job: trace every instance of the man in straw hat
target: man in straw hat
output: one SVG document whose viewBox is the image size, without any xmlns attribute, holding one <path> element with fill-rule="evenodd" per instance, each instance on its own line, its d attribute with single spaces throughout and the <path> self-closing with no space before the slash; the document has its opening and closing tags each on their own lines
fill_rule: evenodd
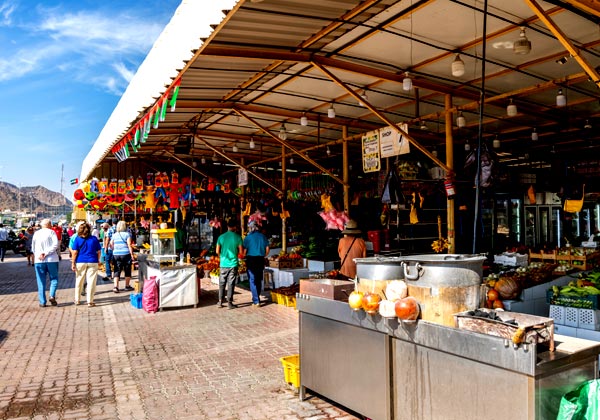
<svg viewBox="0 0 600 420">
<path fill-rule="evenodd" d="M 342 232 L 344 235 L 340 240 L 338 246 L 338 251 L 341 261 L 340 273 L 350 278 L 356 277 L 356 264 L 354 261 L 355 258 L 362 258 L 366 257 L 366 243 L 360 236 L 362 232 L 359 228 L 355 220 L 349 220 Z"/>
</svg>

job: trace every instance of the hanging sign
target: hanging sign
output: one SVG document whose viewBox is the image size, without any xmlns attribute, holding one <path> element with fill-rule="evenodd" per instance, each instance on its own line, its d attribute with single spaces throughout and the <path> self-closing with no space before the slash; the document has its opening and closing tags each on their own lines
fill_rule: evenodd
<svg viewBox="0 0 600 420">
<path fill-rule="evenodd" d="M 388 126 L 379 130 L 379 135 L 381 158 L 385 158 L 398 155 L 410 153 L 410 146 L 409 142 L 400 131 L 393 127 Z M 401 124 L 400 127 L 404 132 L 408 132 L 408 124 Z"/>
<path fill-rule="evenodd" d="M 376 172 L 380 170 L 380 157 L 379 134 L 379 130 L 376 130 L 363 134 L 362 139 L 362 150 L 363 170 L 365 173 L 370 172 Z"/>
<path fill-rule="evenodd" d="M 247 170 L 243 169 L 239 169 L 238 172 L 238 186 L 243 186 L 248 185 L 248 174 Z"/>
</svg>

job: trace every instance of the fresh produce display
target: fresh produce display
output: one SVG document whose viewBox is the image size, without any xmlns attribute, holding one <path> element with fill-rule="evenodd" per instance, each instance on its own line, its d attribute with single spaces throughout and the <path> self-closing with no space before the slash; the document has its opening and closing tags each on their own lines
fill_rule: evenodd
<svg viewBox="0 0 600 420">
<path fill-rule="evenodd" d="M 368 292 L 363 296 L 362 303 L 362 307 L 367 313 L 372 314 L 376 314 L 379 308 L 379 305 L 382 299 L 377 293 L 372 293 Z"/>
<path fill-rule="evenodd" d="M 600 271 L 595 271 L 590 273 L 583 273 L 579 275 L 577 279 L 570 282 L 565 287 L 553 286 L 548 292 L 548 303 L 563 306 L 568 306 L 587 309 L 598 309 L 598 304 L 600 293 Z"/>
<path fill-rule="evenodd" d="M 389 301 L 395 301 L 404 298 L 408 295 L 408 288 L 405 282 L 401 280 L 394 280 L 387 283 L 385 291 L 385 295 Z"/>
<path fill-rule="evenodd" d="M 521 291 L 521 286 L 515 276 L 503 275 L 495 282 L 494 288 L 502 299 L 514 299 L 518 296 Z"/>
<path fill-rule="evenodd" d="M 405 321 L 412 321 L 417 320 L 420 310 L 418 302 L 413 296 L 408 296 L 395 302 L 395 311 L 396 315 L 400 320 Z"/>
<path fill-rule="evenodd" d="M 354 290 L 349 296 L 348 301 L 349 305 L 353 310 L 357 311 L 361 309 L 362 309 L 362 304 L 364 295 L 363 294 L 363 293 L 357 290 Z"/>
<path fill-rule="evenodd" d="M 396 317 L 395 306 L 396 302 L 391 300 L 382 300 L 379 304 L 379 314 L 383 317 L 387 318 L 391 318 Z"/>
</svg>

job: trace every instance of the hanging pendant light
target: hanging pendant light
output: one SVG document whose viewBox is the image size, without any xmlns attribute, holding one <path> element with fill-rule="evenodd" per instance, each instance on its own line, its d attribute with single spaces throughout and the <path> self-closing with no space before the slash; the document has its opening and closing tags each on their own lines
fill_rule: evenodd
<svg viewBox="0 0 600 420">
<path fill-rule="evenodd" d="M 566 106 L 567 102 L 566 96 L 563 93 L 562 89 L 559 89 L 558 93 L 556 97 L 556 104 L 558 107 L 562 107 Z"/>
<path fill-rule="evenodd" d="M 285 141 L 287 138 L 287 134 L 286 129 L 284 123 L 282 123 L 280 129 L 278 136 L 281 140 Z"/>
<path fill-rule="evenodd" d="M 252 149 L 253 149 L 257 146 L 256 145 L 254 141 L 253 137 L 251 137 L 249 144 L 249 148 Z"/>
<path fill-rule="evenodd" d="M 459 54 L 457 54 L 455 58 L 451 64 L 451 68 L 452 76 L 456 77 L 460 77 L 464 75 L 465 73 L 465 64 L 461 59 Z"/>
<path fill-rule="evenodd" d="M 406 72 L 402 83 L 403 89 L 404 91 L 408 91 L 412 90 L 413 85 L 412 80 L 410 77 L 409 72 Z"/>
<path fill-rule="evenodd" d="M 464 145 L 464 150 L 467 151 L 467 152 L 471 150 L 471 147 L 469 142 L 466 142 Z"/>
<path fill-rule="evenodd" d="M 328 145 L 326 148 L 326 153 L 329 157 L 331 155 L 331 151 Z"/>
<path fill-rule="evenodd" d="M 538 130 L 534 127 L 532 132 L 531 135 L 531 140 L 534 141 L 538 141 L 539 137 L 537 131 Z"/>
<path fill-rule="evenodd" d="M 460 128 L 462 128 L 466 126 L 466 120 L 462 113 L 463 112 L 460 112 L 456 120 L 457 126 Z"/>
<path fill-rule="evenodd" d="M 232 150 L 235 154 L 236 153 L 238 152 L 238 148 L 236 144 L 234 144 L 232 148 Z"/>
<path fill-rule="evenodd" d="M 497 134 L 495 138 L 496 139 L 494 139 L 492 144 L 494 149 L 500 148 L 501 145 L 500 140 L 499 141 Z"/>
<path fill-rule="evenodd" d="M 368 98 L 365 88 L 364 90 L 363 88 L 362 93 L 360 93 L 360 97 L 367 102 Z M 360 107 L 365 107 L 365 106 L 364 102 L 360 101 L 358 103 Z"/>
<path fill-rule="evenodd" d="M 308 119 L 305 114 L 304 112 L 300 120 L 301 126 L 307 126 L 308 124 Z"/>
<path fill-rule="evenodd" d="M 291 156 L 289 162 L 292 166 L 294 163 L 294 158 L 292 157 Z"/>
<path fill-rule="evenodd" d="M 217 162 L 218 158 L 217 157 L 216 152 L 214 152 L 212 157 L 212 161 L 215 162 Z"/>
<path fill-rule="evenodd" d="M 507 114 L 509 117 L 513 117 L 516 116 L 518 112 L 517 107 L 513 102 L 513 100 L 511 97 L 510 101 L 509 105 L 508 105 L 506 110 Z"/>
<path fill-rule="evenodd" d="M 438 154 L 437 150 L 435 149 L 433 149 L 431 153 L 433 154 L 431 155 L 437 158 Z"/>
<path fill-rule="evenodd" d="M 423 121 L 425 120 L 421 121 L 420 125 L 420 129 L 423 131 L 427 131 L 428 129 L 428 127 L 425 121 Z"/>
<path fill-rule="evenodd" d="M 521 27 L 519 38 L 514 42 L 513 47 L 513 51 L 517 54 L 528 54 L 531 50 L 531 43 L 526 36 L 525 31 L 525 27 Z"/>
<path fill-rule="evenodd" d="M 206 164 L 206 159 L 203 155 L 201 158 L 201 164 L 204 164 L 202 165 Z"/>
<path fill-rule="evenodd" d="M 331 105 L 330 103 L 330 107 L 328 109 L 328 114 L 327 112 L 328 118 L 335 118 L 336 115 L 335 110 L 332 103 Z"/>
</svg>

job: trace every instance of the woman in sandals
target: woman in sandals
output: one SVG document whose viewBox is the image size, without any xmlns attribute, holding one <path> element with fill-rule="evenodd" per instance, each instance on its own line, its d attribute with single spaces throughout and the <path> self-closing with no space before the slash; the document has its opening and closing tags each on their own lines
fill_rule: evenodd
<svg viewBox="0 0 600 420">
<path fill-rule="evenodd" d="M 94 301 L 94 297 L 96 285 L 96 280 L 101 252 L 101 247 L 97 238 L 91 234 L 91 226 L 87 223 L 83 222 L 79 224 L 72 247 L 71 264 L 71 269 L 76 273 L 75 296 L 74 305 L 80 305 L 80 297 L 85 283 L 87 283 L 86 292 L 87 290 L 87 302 L 89 307 L 95 306 Z"/>
<path fill-rule="evenodd" d="M 123 270 L 125 277 L 125 290 L 135 290 L 130 286 L 133 256 L 133 249 L 131 236 L 127 229 L 126 221 L 119 221 L 117 224 L 115 233 L 113 233 L 110 244 L 113 251 L 113 259 L 115 267 L 113 273 L 114 287 L 112 292 L 119 293 L 119 285 L 120 275 Z"/>
</svg>

